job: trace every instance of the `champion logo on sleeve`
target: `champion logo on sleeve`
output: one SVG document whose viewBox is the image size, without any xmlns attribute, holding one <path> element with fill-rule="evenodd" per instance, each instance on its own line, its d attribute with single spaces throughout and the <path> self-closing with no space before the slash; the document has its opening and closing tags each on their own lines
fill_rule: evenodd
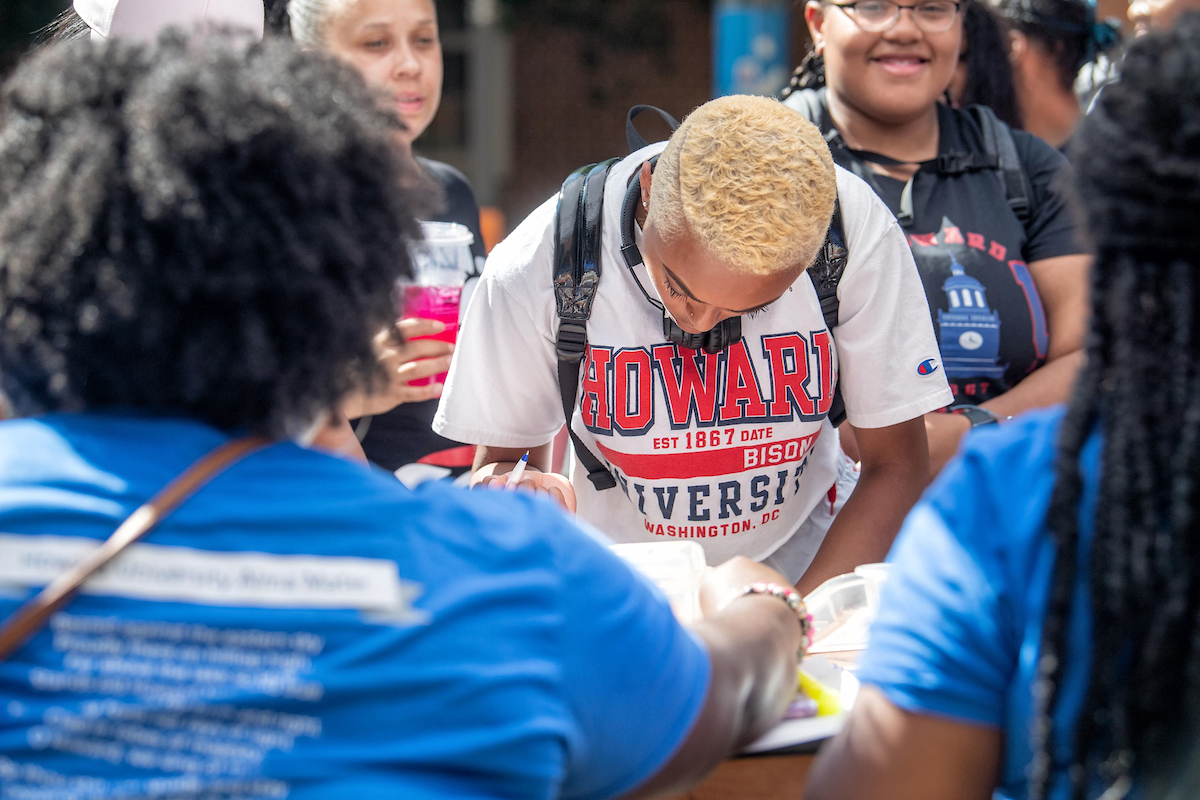
<svg viewBox="0 0 1200 800">
<path fill-rule="evenodd" d="M 937 360 L 930 358 L 932 359 L 927 359 L 920 363 L 917 368 L 917 373 L 923 376 L 930 375 L 937 371 L 939 367 Z"/>
</svg>

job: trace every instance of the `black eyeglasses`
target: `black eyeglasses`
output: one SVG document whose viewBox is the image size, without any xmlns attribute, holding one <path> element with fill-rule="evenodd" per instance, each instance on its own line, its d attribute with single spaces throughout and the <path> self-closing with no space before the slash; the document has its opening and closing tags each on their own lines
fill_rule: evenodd
<svg viewBox="0 0 1200 800">
<path fill-rule="evenodd" d="M 896 24 L 903 9 L 911 9 L 914 21 L 918 28 L 927 33 L 936 33 L 948 30 L 953 24 L 962 4 L 954 0 L 926 0 L 920 3 L 904 5 L 886 0 L 856 0 L 846 3 L 830 3 L 843 10 L 862 30 L 869 32 L 882 32 L 890 29 Z"/>
</svg>

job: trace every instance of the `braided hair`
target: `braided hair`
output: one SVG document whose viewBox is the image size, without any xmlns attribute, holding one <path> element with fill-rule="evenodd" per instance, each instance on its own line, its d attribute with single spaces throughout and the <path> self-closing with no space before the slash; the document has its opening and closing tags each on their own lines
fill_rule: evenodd
<svg viewBox="0 0 1200 800">
<path fill-rule="evenodd" d="M 1200 210 L 1200 16 L 1192 15 L 1171 31 L 1146 36 L 1129 50 L 1120 82 L 1106 87 L 1079 132 L 1075 160 L 1079 193 L 1097 252 L 1092 281 L 1092 331 L 1087 347 L 1087 366 L 1079 378 L 1059 439 L 1055 483 L 1047 523 L 1057 549 L 1034 691 L 1036 703 L 1031 797 L 1042 798 L 1065 780 L 1071 799 L 1081 798 L 1098 779 L 1111 789 L 1107 797 L 1122 797 L 1134 775 L 1149 775 L 1200 698 L 1200 377 L 1200 264 L 1197 260 L 1195 222 Z M 1079 452 L 1097 425 L 1104 435 L 1088 577 L 1093 624 L 1090 682 L 1074 734 L 1072 762 L 1054 764 L 1052 714 L 1058 701 L 1080 542 L 1079 510 L 1083 487 Z"/>
<path fill-rule="evenodd" d="M 781 91 L 780 98 L 785 99 L 794 92 L 809 89 L 816 89 L 825 85 L 825 73 L 823 56 L 811 49 L 792 74 L 787 85 Z"/>
</svg>

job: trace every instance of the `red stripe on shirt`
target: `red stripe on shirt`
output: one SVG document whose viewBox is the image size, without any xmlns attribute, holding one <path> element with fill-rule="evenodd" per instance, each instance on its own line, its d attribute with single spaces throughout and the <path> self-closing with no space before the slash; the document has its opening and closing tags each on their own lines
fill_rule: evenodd
<svg viewBox="0 0 1200 800">
<path fill-rule="evenodd" d="M 627 476 L 648 479 L 685 479 L 703 477 L 714 477 L 738 474 L 760 467 L 770 467 L 802 460 L 811 450 L 819 435 L 819 431 L 808 436 L 786 440 L 761 443 L 739 447 L 689 450 L 684 452 L 639 454 L 626 453 L 609 448 L 597 441 L 601 454 Z"/>
</svg>

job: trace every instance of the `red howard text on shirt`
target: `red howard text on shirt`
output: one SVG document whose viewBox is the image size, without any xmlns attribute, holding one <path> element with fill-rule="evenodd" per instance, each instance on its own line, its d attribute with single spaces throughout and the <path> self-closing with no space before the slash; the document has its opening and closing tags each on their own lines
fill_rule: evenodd
<svg viewBox="0 0 1200 800">
<path fill-rule="evenodd" d="M 585 428 L 598 435 L 644 436 L 655 424 L 655 384 L 667 409 L 669 428 L 674 431 L 719 426 L 794 421 L 819 421 L 829 414 L 836 375 L 833 364 L 832 339 L 827 329 L 804 334 L 793 332 L 760 336 L 761 357 L 755 361 L 744 338 L 719 355 L 686 349 L 670 344 L 620 349 L 589 346 L 582 369 L 579 406 Z"/>
</svg>

